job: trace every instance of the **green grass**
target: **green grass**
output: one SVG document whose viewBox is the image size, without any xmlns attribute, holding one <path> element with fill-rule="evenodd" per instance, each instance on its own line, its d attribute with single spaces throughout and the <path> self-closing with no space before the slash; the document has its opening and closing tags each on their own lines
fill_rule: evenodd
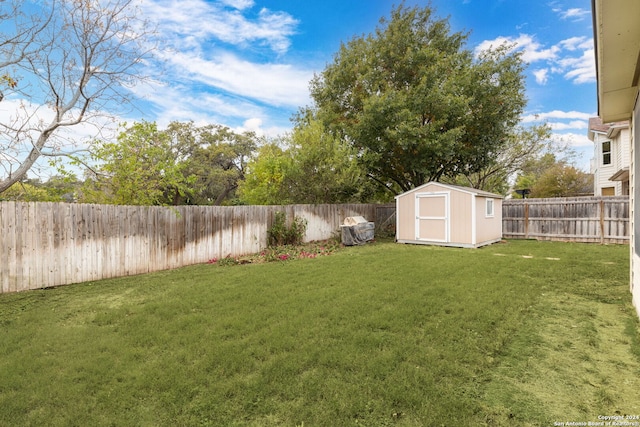
<svg viewBox="0 0 640 427">
<path fill-rule="evenodd" d="M 225 266 L 206 264 L 159 273 L 0 296 L 0 425 L 95 426 L 477 426 L 546 426 L 568 421 L 597 421 L 598 415 L 640 414 L 640 326 L 630 302 L 628 279 L 629 247 L 526 241 L 512 241 L 475 250 L 380 243 L 342 249 L 330 256 L 269 263 Z"/>
</svg>

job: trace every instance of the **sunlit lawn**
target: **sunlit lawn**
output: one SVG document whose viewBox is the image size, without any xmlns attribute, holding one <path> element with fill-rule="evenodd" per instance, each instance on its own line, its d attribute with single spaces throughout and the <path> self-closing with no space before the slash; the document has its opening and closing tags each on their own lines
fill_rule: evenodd
<svg viewBox="0 0 640 427">
<path fill-rule="evenodd" d="M 598 415 L 640 414 L 640 327 L 630 303 L 628 276 L 629 247 L 526 241 L 512 241 L 474 250 L 380 243 L 342 249 L 330 256 L 257 264 L 223 266 L 206 264 L 160 273 L 0 296 L 0 426 L 96 426 L 347 426 L 428 426 L 525 425 L 546 426 L 569 421 L 598 421 Z"/>
</svg>

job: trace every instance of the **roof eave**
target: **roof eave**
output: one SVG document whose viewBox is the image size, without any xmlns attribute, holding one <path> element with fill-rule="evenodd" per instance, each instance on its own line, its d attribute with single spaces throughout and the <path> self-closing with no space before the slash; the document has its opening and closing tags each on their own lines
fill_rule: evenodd
<svg viewBox="0 0 640 427">
<path fill-rule="evenodd" d="M 640 15 L 640 3 L 636 0 L 591 0 L 592 9 L 597 85 L 598 113 L 604 123 L 616 122 L 630 119 L 638 92 L 638 79 L 640 75 L 639 61 L 640 57 L 640 28 L 635 22 L 635 18 Z"/>
</svg>

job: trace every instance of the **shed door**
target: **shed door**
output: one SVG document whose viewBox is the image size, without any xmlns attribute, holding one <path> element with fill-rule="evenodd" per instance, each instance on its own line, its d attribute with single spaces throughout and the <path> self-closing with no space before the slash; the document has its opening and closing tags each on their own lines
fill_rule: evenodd
<svg viewBox="0 0 640 427">
<path fill-rule="evenodd" d="M 416 240 L 420 240 L 444 242 L 449 242 L 449 193 L 416 193 Z"/>
</svg>

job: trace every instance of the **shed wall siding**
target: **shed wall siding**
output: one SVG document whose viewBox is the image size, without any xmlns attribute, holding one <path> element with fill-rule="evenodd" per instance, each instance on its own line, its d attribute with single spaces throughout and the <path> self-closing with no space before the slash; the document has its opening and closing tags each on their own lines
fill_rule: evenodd
<svg viewBox="0 0 640 427">
<path fill-rule="evenodd" d="M 396 227 L 398 240 L 415 240 L 415 195 L 412 193 L 404 197 L 399 197 L 397 200 L 397 213 L 396 211 L 397 222 Z"/>
<path fill-rule="evenodd" d="M 472 213 L 472 195 L 456 191 L 451 191 L 451 242 L 466 244 L 472 244 Z"/>
<path fill-rule="evenodd" d="M 483 197 L 476 197 L 476 229 L 477 243 L 492 241 L 502 238 L 502 199 L 494 199 L 494 217 L 486 217 L 486 202 L 487 198 Z"/>
</svg>

